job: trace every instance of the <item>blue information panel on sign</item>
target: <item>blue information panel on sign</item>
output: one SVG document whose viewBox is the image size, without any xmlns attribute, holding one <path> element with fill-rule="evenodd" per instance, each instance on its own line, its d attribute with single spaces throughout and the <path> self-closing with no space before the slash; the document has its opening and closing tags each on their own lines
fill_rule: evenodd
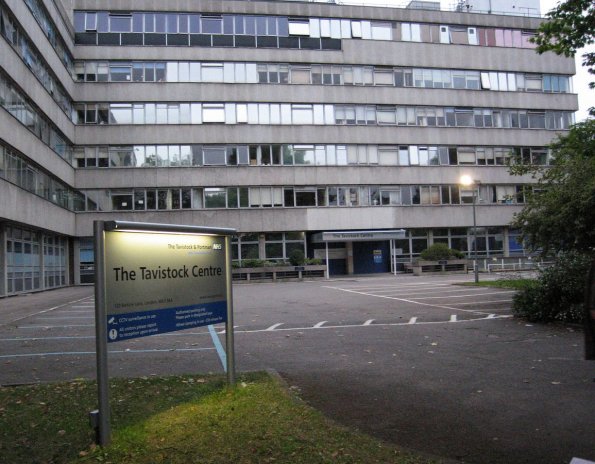
<svg viewBox="0 0 595 464">
<path fill-rule="evenodd" d="M 109 316 L 107 320 L 108 336 L 108 342 L 112 342 L 170 332 L 219 323 L 226 322 L 227 318 L 227 301 L 220 301 L 203 304 L 179 307 L 165 308 L 157 310 L 126 313 Z"/>
</svg>

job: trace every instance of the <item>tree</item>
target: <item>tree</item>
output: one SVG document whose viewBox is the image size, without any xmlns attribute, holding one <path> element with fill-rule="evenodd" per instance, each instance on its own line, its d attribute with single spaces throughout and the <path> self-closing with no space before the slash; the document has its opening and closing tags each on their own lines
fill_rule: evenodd
<svg viewBox="0 0 595 464">
<path fill-rule="evenodd" d="M 538 180 L 535 190 L 528 193 L 525 206 L 521 212 L 515 215 L 512 225 L 520 229 L 523 240 L 533 249 L 541 248 L 544 253 L 556 252 L 556 262 L 552 268 L 541 271 L 536 284 L 518 293 L 513 302 L 513 312 L 537 320 L 559 320 L 584 321 L 586 359 L 595 359 L 595 252 L 595 119 L 590 119 L 572 127 L 570 131 L 550 145 L 554 157 L 552 167 L 518 165 L 511 166 L 511 172 L 518 174 L 532 173 Z M 584 297 L 582 316 L 579 303 Z"/>
<path fill-rule="evenodd" d="M 578 50 L 588 45 L 595 43 L 595 3 L 591 0 L 567 0 L 558 4 L 556 8 L 547 13 L 548 21 L 543 22 L 538 29 L 538 33 L 532 41 L 537 44 L 537 52 L 541 54 L 547 51 L 552 51 L 559 55 L 570 57 L 575 55 Z M 582 55 L 583 61 L 582 65 L 586 67 L 591 75 L 595 75 L 595 52 L 587 52 Z M 589 87 L 595 89 L 595 81 L 589 83 Z M 595 107 L 590 109 L 590 114 L 595 116 Z"/>
<path fill-rule="evenodd" d="M 572 127 L 566 135 L 560 137 L 550 145 L 554 159 L 551 166 L 529 166 L 518 164 L 511 167 L 512 174 L 525 174 L 530 172 L 538 181 L 532 192 L 528 191 L 525 206 L 521 212 L 515 215 L 512 226 L 520 229 L 523 239 L 531 249 L 542 249 L 544 253 L 574 250 L 581 253 L 594 254 L 595 248 L 595 119 L 590 119 Z"/>
</svg>

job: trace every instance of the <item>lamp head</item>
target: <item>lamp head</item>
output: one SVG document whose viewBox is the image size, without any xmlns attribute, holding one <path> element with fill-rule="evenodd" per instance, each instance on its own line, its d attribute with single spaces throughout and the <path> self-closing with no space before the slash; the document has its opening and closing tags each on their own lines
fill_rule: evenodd
<svg viewBox="0 0 595 464">
<path fill-rule="evenodd" d="M 464 175 L 462 176 L 461 176 L 459 181 L 461 185 L 466 186 L 470 186 L 474 184 L 474 180 L 468 175 Z"/>
</svg>

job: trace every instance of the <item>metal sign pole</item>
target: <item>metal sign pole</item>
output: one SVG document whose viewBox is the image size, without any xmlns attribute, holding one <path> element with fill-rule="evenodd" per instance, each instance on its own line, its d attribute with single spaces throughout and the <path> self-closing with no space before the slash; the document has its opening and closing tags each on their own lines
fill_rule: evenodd
<svg viewBox="0 0 595 464">
<path fill-rule="evenodd" d="M 226 342 L 226 346 L 227 380 L 229 385 L 235 385 L 235 363 L 234 340 L 233 302 L 232 277 L 232 263 L 231 240 L 231 236 L 227 235 L 225 238 L 225 242 L 227 267 L 226 273 L 227 307 L 227 319 L 225 324 Z"/>
<path fill-rule="evenodd" d="M 330 278 L 330 270 L 329 253 L 328 242 L 329 241 L 325 242 L 325 249 L 326 269 L 326 279 L 329 280 Z"/>
<path fill-rule="evenodd" d="M 107 326 L 105 302 L 105 270 L 104 221 L 94 221 L 95 255 L 95 308 L 97 380 L 99 407 L 99 415 L 97 423 L 97 441 L 100 446 L 105 446 L 109 444 L 111 439 L 109 397 L 109 386 L 107 356 Z"/>
</svg>

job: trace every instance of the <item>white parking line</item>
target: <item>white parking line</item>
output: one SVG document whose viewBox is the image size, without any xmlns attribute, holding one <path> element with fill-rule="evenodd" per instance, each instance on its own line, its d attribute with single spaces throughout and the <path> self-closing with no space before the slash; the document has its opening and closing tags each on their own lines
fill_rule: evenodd
<svg viewBox="0 0 595 464">
<path fill-rule="evenodd" d="M 326 288 L 331 288 L 335 289 L 340 288 L 346 288 L 360 291 L 369 289 L 371 291 L 376 289 L 380 290 L 387 289 L 410 289 L 412 290 L 430 286 L 435 287 L 449 287 L 452 285 L 449 283 L 440 283 L 436 284 L 428 283 L 416 283 L 418 284 L 388 285 L 377 285 L 355 286 L 343 287 L 325 286 L 327 285 L 321 287 Z"/>
<path fill-rule="evenodd" d="M 440 293 L 438 294 L 454 293 L 463 292 L 467 292 L 471 290 L 481 291 L 485 291 L 485 288 L 476 288 L 478 289 L 472 288 L 473 289 L 467 288 L 459 288 L 457 289 L 446 290 L 442 289 L 424 289 L 424 291 L 414 292 L 409 292 L 409 291 L 402 293 L 396 292 L 398 293 L 390 293 L 390 296 L 405 296 L 425 294 Z M 377 292 L 370 292 L 373 293 L 379 293 Z"/>
<path fill-rule="evenodd" d="M 280 326 L 284 324 L 285 323 L 277 323 L 273 325 L 264 330 L 268 331 L 272 331 L 279 327 Z"/>
<path fill-rule="evenodd" d="M 31 341 L 35 341 L 58 340 L 81 339 L 95 339 L 95 336 L 51 336 L 47 337 L 28 337 L 6 338 L 0 338 L 0 342 L 14 342 Z"/>
<path fill-rule="evenodd" d="M 18 321 L 38 315 L 46 313 L 57 309 L 60 308 L 71 305 L 71 304 L 86 300 L 88 297 L 87 297 L 75 300 L 59 305 L 46 309 L 39 311 L 35 313 L 26 315 L 16 319 L 12 320 L 9 322 L 1 324 L 0 325 L 1 326 L 9 324 L 13 324 Z"/>
<path fill-rule="evenodd" d="M 79 325 L 73 324 L 75 325 L 40 325 L 22 326 L 18 326 L 19 329 L 47 329 L 60 328 L 81 327 L 95 327 L 94 323 L 90 325 L 86 324 L 83 324 Z"/>
<path fill-rule="evenodd" d="M 358 291 L 335 287 L 326 287 L 331 289 L 341 291 L 379 298 L 387 299 L 426 306 L 443 309 L 447 309 L 452 311 L 456 311 L 467 312 L 475 314 L 483 314 L 487 315 L 488 313 L 482 311 L 474 310 L 469 310 L 458 308 L 452 306 L 442 305 L 427 303 L 420 302 L 413 299 L 406 299 L 383 295 L 376 295 Z"/>
<path fill-rule="evenodd" d="M 464 283 L 471 282 L 471 280 L 465 280 L 458 279 L 454 280 L 443 280 L 436 282 L 409 282 L 405 283 L 401 281 L 401 282 L 393 282 L 392 284 L 382 285 L 351 285 L 347 288 L 357 289 L 359 290 L 363 288 L 380 288 L 391 287 L 395 288 L 418 287 L 416 288 L 425 287 L 447 287 L 453 284 L 460 284 Z M 344 288 L 342 287 L 335 287 L 327 285 L 322 285 L 322 287 L 335 288 Z M 337 283 L 341 283 L 338 280 Z"/>
<path fill-rule="evenodd" d="M 479 305 L 497 303 L 509 303 L 513 301 L 514 300 L 511 299 L 507 300 L 500 300 L 484 301 L 468 302 L 454 303 L 452 304 L 459 305 Z"/>
<path fill-rule="evenodd" d="M 38 317 L 34 319 L 39 320 L 61 320 L 66 319 L 64 320 L 81 319 L 94 319 L 94 316 L 49 316 L 45 317 Z"/>
<path fill-rule="evenodd" d="M 473 294 L 461 295 L 438 296 L 425 297 L 421 297 L 411 298 L 412 300 L 429 299 L 436 299 L 441 298 L 445 299 L 454 298 L 475 297 L 487 295 L 491 295 L 507 293 L 516 293 L 516 289 L 511 291 L 505 291 L 493 292 Z"/>
<path fill-rule="evenodd" d="M 62 310 L 58 310 L 53 313 L 55 314 L 94 314 L 94 311 L 84 310 L 65 310 L 67 311 Z"/>
<path fill-rule="evenodd" d="M 333 326 L 324 325 L 329 321 L 322 321 L 313 326 L 303 327 L 277 328 L 283 323 L 275 324 L 278 327 L 274 329 L 269 328 L 249 330 L 249 329 L 235 331 L 236 334 L 252 334 L 278 332 L 290 332 L 294 331 L 301 332 L 309 330 L 342 329 L 346 329 L 362 327 L 391 327 L 419 325 L 429 325 L 478 322 L 490 320 L 504 319 L 511 318 L 513 315 L 499 315 L 492 313 L 484 317 L 481 317 L 459 320 L 456 315 L 451 315 L 449 320 L 435 321 L 418 321 L 418 317 L 412 317 L 406 322 L 371 323 L 375 320 L 368 320 L 361 324 L 331 325 Z M 50 336 L 48 337 L 32 337 L 10 338 L 0 339 L 0 342 L 17 342 L 36 341 L 59 340 L 73 340 L 94 339 L 94 336 Z M 134 349 L 118 350 L 108 351 L 111 353 L 141 353 L 187 351 L 196 351 L 215 350 L 214 346 L 207 348 L 179 348 L 157 349 Z M 36 357 L 43 356 L 76 355 L 95 355 L 95 351 L 85 351 L 75 352 L 64 351 L 60 352 L 13 354 L 1 355 L 0 358 L 23 357 L 32 356 Z M 156 335 L 156 337 L 181 337 L 209 335 L 208 331 L 202 332 L 185 332 L 167 333 Z M 219 328 L 218 334 L 224 334 L 226 330 Z"/>
<path fill-rule="evenodd" d="M 163 349 L 139 349 L 111 350 L 108 351 L 109 354 L 126 354 L 149 353 L 172 352 L 187 352 L 206 351 L 215 350 L 215 347 L 208 347 L 204 348 L 185 348 Z M 87 355 L 96 355 L 96 351 L 81 351 L 79 352 L 55 352 L 33 353 L 27 353 L 8 355 L 0 355 L 0 358 L 4 359 L 9 358 L 36 357 L 55 356 L 65 356 L 70 355 L 74 356 Z"/>
<path fill-rule="evenodd" d="M 331 326 L 327 325 L 319 327 L 314 326 L 310 327 L 303 327 L 281 328 L 274 331 L 276 332 L 303 331 L 312 330 L 341 329 L 356 328 L 360 328 L 365 326 L 359 324 L 348 324 L 344 325 L 333 325 Z M 386 323 L 377 323 L 366 326 L 365 327 L 370 327 L 374 328 L 383 327 L 392 327 L 412 325 L 426 325 L 449 324 L 452 322 L 448 321 L 428 321 L 416 322 L 415 324 L 411 324 L 411 320 L 408 322 Z M 491 320 L 512 318 L 512 315 L 498 315 L 488 318 L 487 316 L 467 319 L 457 320 L 457 324 Z M 257 333 L 266 332 L 266 330 L 260 329 L 248 330 L 236 331 L 236 333 Z"/>
</svg>

